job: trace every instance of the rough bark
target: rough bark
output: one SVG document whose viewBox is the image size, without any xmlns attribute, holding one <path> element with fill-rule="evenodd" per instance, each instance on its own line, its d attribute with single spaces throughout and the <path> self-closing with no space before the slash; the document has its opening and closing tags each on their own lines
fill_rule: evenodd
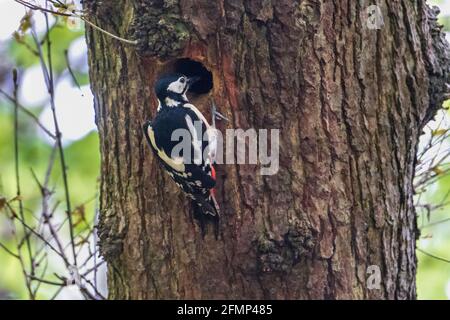
<svg viewBox="0 0 450 320">
<path fill-rule="evenodd" d="M 412 183 L 418 139 L 424 124 L 432 117 L 442 101 L 448 79 L 447 46 L 435 21 L 435 13 L 422 1 L 378 1 L 384 15 L 384 27 L 370 31 L 363 16 L 371 1 L 211 0 L 149 0 L 105 1 L 85 0 L 84 5 L 94 23 L 115 34 L 138 41 L 138 46 L 130 46 L 87 27 L 91 79 L 102 153 L 100 235 L 102 252 L 109 264 L 109 298 L 196 298 L 361 299 L 365 298 L 412 299 L 416 296 L 415 280 L 416 266 L 415 243 L 418 232 L 416 227 Z M 156 113 L 156 100 L 151 87 L 158 75 L 170 69 L 176 59 L 187 57 L 203 63 L 213 74 L 214 86 L 211 92 L 220 109 L 231 121 L 219 128 L 267 129 L 280 128 L 280 171 L 274 176 L 260 176 L 255 165 L 222 165 L 218 167 L 218 198 L 222 211 L 220 238 L 215 240 L 211 231 L 203 241 L 197 226 L 190 217 L 188 201 L 158 165 L 141 132 L 141 124 Z M 377 265 L 381 271 L 381 289 L 368 289 L 367 284 L 367 267 Z M 194 100 L 200 110 L 209 115 L 208 100 L 204 97 Z"/>
</svg>

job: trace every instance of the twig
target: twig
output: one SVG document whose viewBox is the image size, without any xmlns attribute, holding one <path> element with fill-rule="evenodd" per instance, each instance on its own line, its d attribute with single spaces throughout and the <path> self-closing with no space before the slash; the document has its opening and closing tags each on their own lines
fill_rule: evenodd
<svg viewBox="0 0 450 320">
<path fill-rule="evenodd" d="M 48 259 L 47 259 L 44 267 L 40 277 L 41 278 L 45 277 L 46 272 L 48 267 Z M 40 282 L 39 281 L 34 290 L 34 295 L 36 295 L 42 283 Z"/>
<path fill-rule="evenodd" d="M 62 172 L 65 194 L 67 213 L 69 221 L 69 229 L 72 246 L 74 246 L 74 240 L 73 229 L 72 214 L 67 174 L 67 168 L 65 160 L 64 152 L 62 144 L 61 134 L 56 114 L 55 98 L 54 93 L 54 87 L 53 70 L 51 54 L 51 46 L 50 35 L 51 34 L 47 33 L 47 52 L 48 60 L 49 82 L 50 101 L 53 117 L 58 146 L 60 157 Z M 77 264 L 77 256 L 74 247 L 72 247 L 73 259 L 75 267 Z M 48 15 L 44 13 L 46 24 L 46 28 L 48 32 L 49 26 Z M 45 64 L 43 58 L 41 61 Z"/>
<path fill-rule="evenodd" d="M 16 254 L 6 247 L 6 245 L 5 245 L 0 242 L 0 247 L 4 249 L 2 250 L 5 250 L 7 253 L 16 258 L 19 259 L 19 255 L 17 254 Z"/>
<path fill-rule="evenodd" d="M 58 288 L 58 289 L 49 300 L 55 300 L 56 298 L 65 287 L 62 286 Z"/>
<path fill-rule="evenodd" d="M 91 22 L 85 18 L 76 14 L 74 14 L 74 16 L 79 18 L 86 23 L 95 29 L 117 40 L 133 45 L 137 45 L 137 41 L 135 40 L 129 40 L 115 35 L 99 27 Z"/>
<path fill-rule="evenodd" d="M 450 263 L 450 260 L 445 259 L 434 255 L 427 252 L 419 248 L 417 248 L 418 251 L 430 257 L 443 262 Z"/>
<path fill-rule="evenodd" d="M 70 62 L 68 55 L 68 50 L 64 50 L 64 54 L 66 62 L 67 68 L 72 79 L 80 91 L 81 91 L 81 88 L 79 83 L 71 67 Z"/>
<path fill-rule="evenodd" d="M 36 176 L 33 173 L 33 176 L 36 182 L 40 188 L 43 199 L 43 209 L 42 213 L 44 220 L 44 224 L 46 224 L 47 225 L 52 236 L 52 238 L 56 243 L 58 248 L 62 255 L 65 255 L 64 247 L 63 246 L 56 231 L 55 230 L 51 222 L 46 207 L 47 209 L 47 199 L 48 195 L 47 192 L 48 192 L 39 182 Z M 68 260 L 66 257 L 64 260 L 67 266 L 69 265 Z"/>
<path fill-rule="evenodd" d="M 59 256 L 64 260 L 66 264 L 70 265 L 70 264 L 64 254 L 59 252 L 55 247 L 40 234 L 38 233 L 31 227 L 27 224 L 16 214 L 14 209 L 8 204 L 7 203 L 7 208 L 10 210 L 13 215 L 14 219 L 18 219 L 21 224 L 33 234 L 40 239 L 51 249 Z"/>
<path fill-rule="evenodd" d="M 28 276 L 31 280 L 35 280 L 40 282 L 43 283 L 56 286 L 61 286 L 63 287 L 67 285 L 64 283 L 56 282 L 40 278 L 39 278 L 35 276 L 30 275 Z"/>
<path fill-rule="evenodd" d="M 0 87 L 0 93 L 5 97 L 11 102 L 16 105 L 17 105 L 17 107 L 34 121 L 47 135 L 53 139 L 56 139 L 56 136 L 52 133 L 39 121 L 38 117 L 33 114 L 33 113 L 23 106 L 17 102 L 14 98 L 9 95 L 3 90 Z"/>
<path fill-rule="evenodd" d="M 47 47 L 48 69 L 44 59 L 41 47 L 39 45 L 39 40 L 34 27 L 32 25 L 31 34 L 38 48 L 39 58 L 50 97 L 50 104 L 52 112 L 54 127 L 55 125 L 56 140 L 59 152 L 60 159 L 65 193 L 66 206 L 69 223 L 69 228 L 74 265 L 77 266 L 77 259 L 74 245 L 73 228 L 71 213 L 72 213 L 71 208 L 69 188 L 68 186 L 67 171 L 62 143 L 61 134 L 56 114 L 56 109 L 54 93 L 52 62 L 51 57 L 51 47 L 50 36 L 47 32 Z M 48 18 L 47 14 L 44 12 L 47 30 L 49 29 Z"/>
<path fill-rule="evenodd" d="M 40 11 L 46 14 L 49 13 L 53 14 L 57 16 L 72 17 L 78 18 L 80 19 L 95 29 L 115 39 L 125 43 L 133 45 L 137 45 L 137 40 L 129 40 L 113 34 L 103 29 L 86 19 L 84 15 L 80 15 L 75 12 L 78 12 L 74 10 L 70 13 L 56 11 L 46 8 L 41 7 L 37 5 L 32 4 L 23 0 L 14 0 L 17 2 L 25 6 L 30 9 Z"/>
<path fill-rule="evenodd" d="M 17 71 L 15 68 L 13 71 L 13 80 L 14 90 L 13 96 L 15 101 L 14 116 L 14 151 L 15 167 L 16 189 L 16 198 L 18 199 L 19 207 L 19 212 L 21 219 L 25 221 L 24 211 L 23 206 L 23 202 L 21 196 L 20 178 L 19 157 L 19 143 L 18 139 L 19 135 L 18 130 L 18 110 L 19 110 L 17 102 L 18 101 L 17 96 L 18 86 Z M 25 228 L 24 227 L 25 239 L 26 245 L 30 264 L 31 274 L 34 275 L 34 264 L 33 257 L 30 240 L 28 236 Z"/>
<path fill-rule="evenodd" d="M 93 289 L 98 298 L 95 299 L 95 300 L 99 300 L 97 299 L 99 298 L 103 300 L 107 299 L 100 293 L 96 287 L 96 286 L 93 285 L 91 281 L 86 278 L 85 276 L 81 275 L 81 277 L 86 283 L 90 285 L 92 289 Z"/>
<path fill-rule="evenodd" d="M 51 13 L 55 15 L 71 17 L 71 14 L 60 12 L 41 7 L 25 1 L 23 0 L 13 0 L 16 2 L 30 9 L 35 10 L 41 11 L 45 13 Z"/>
<path fill-rule="evenodd" d="M 98 270 L 99 267 L 105 263 L 104 259 L 103 261 L 100 262 L 84 272 L 83 275 L 84 276 L 86 276 L 92 272 Z"/>
<path fill-rule="evenodd" d="M 437 225 L 448 222 L 450 221 L 450 218 L 446 218 L 448 219 L 445 219 L 438 221 L 430 223 L 421 227 L 422 229 L 431 227 Z"/>
</svg>

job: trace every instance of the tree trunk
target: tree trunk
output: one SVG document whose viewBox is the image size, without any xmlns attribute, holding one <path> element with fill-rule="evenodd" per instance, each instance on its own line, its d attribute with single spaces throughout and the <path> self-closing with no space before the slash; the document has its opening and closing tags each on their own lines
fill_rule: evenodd
<svg viewBox="0 0 450 320">
<path fill-rule="evenodd" d="M 138 41 L 136 46 L 124 43 L 87 26 L 91 83 L 95 98 L 96 119 L 101 141 L 101 214 L 99 228 L 101 251 L 109 265 L 109 296 L 113 299 L 218 299 L 414 299 L 416 266 L 415 243 L 418 233 L 413 202 L 413 180 L 417 145 L 422 128 L 440 106 L 448 79 L 447 45 L 436 24 L 435 13 L 422 1 L 378 0 L 385 23 L 377 30 L 370 26 L 366 11 L 373 1 L 332 0 L 149 0 L 105 1 L 85 0 L 84 5 L 92 22 L 111 33 Z M 201 68 L 183 57 L 199 62 L 212 73 L 213 87 L 210 92 L 196 96 L 192 102 L 209 117 L 209 99 L 214 97 L 218 110 L 231 120 L 218 126 L 222 132 L 230 128 L 280 129 L 280 167 L 277 174 L 264 176 L 259 173 L 260 165 L 218 165 L 218 199 L 221 210 L 220 235 L 218 241 L 210 231 L 203 240 L 190 214 L 189 202 L 160 166 L 146 143 L 140 126 L 155 115 L 157 103 L 153 90 L 155 79 L 164 72 Z"/>
</svg>

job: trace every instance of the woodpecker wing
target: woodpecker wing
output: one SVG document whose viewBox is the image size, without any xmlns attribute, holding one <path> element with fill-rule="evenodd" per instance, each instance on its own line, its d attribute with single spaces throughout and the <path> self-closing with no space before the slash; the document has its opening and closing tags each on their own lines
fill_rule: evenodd
<svg viewBox="0 0 450 320">
<path fill-rule="evenodd" d="M 203 135 L 208 129 L 209 125 L 199 111 L 191 105 L 185 104 L 185 106 L 166 108 L 160 110 L 152 123 L 149 122 L 144 125 L 144 133 L 152 149 L 176 183 L 187 193 L 193 195 L 207 195 L 209 189 L 213 188 L 215 184 L 215 180 L 212 176 L 212 172 L 210 160 L 203 157 L 206 148 L 208 148 L 209 143 L 208 139 L 203 140 Z M 184 152 L 188 149 L 179 148 L 180 141 L 178 133 L 182 136 L 183 132 L 190 134 L 190 152 Z"/>
<path fill-rule="evenodd" d="M 203 133 L 204 133 L 206 137 L 208 151 L 207 149 L 208 158 L 206 160 L 210 164 L 214 163 L 217 151 L 217 130 L 211 126 L 201 112 L 192 104 L 187 103 L 182 106 L 192 111 L 196 116 L 204 125 L 204 129 Z"/>
</svg>

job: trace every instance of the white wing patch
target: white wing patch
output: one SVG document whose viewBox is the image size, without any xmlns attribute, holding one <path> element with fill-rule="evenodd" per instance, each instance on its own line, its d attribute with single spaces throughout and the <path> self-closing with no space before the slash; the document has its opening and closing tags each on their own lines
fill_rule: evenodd
<svg viewBox="0 0 450 320">
<path fill-rule="evenodd" d="M 189 103 L 185 103 L 184 105 L 183 103 L 183 107 L 187 108 L 193 111 L 201 121 L 205 123 L 207 129 L 211 128 L 208 122 L 201 112 L 193 105 Z"/>
<path fill-rule="evenodd" d="M 199 137 L 199 135 L 191 118 L 188 114 L 187 116 L 186 114 L 185 119 L 188 127 L 192 137 L 192 143 L 194 150 L 194 163 L 199 165 L 202 161 L 202 151 L 201 147 L 202 141 L 202 137 Z"/>
<path fill-rule="evenodd" d="M 218 132 L 217 134 L 217 129 L 211 127 L 207 130 L 208 140 L 208 145 L 209 151 L 208 149 L 210 160 L 211 158 L 211 162 L 215 162 L 217 154 L 217 138 Z"/>
<path fill-rule="evenodd" d="M 185 172 L 185 166 L 182 157 L 178 157 L 173 159 L 166 154 L 164 150 L 159 149 L 156 144 L 153 130 L 151 126 L 148 126 L 147 131 L 151 143 L 154 149 L 157 150 L 159 156 L 161 160 L 175 170 L 181 173 L 179 174 L 181 175 L 185 175 L 184 170 Z"/>
<path fill-rule="evenodd" d="M 208 122 L 201 112 L 192 104 L 186 103 L 187 104 L 183 104 L 183 107 L 187 108 L 193 111 L 201 121 L 205 124 L 206 128 L 206 132 L 208 143 L 209 153 L 210 158 L 211 156 L 212 161 L 214 161 L 217 153 L 217 129 L 214 128 L 210 126 Z"/>
</svg>

